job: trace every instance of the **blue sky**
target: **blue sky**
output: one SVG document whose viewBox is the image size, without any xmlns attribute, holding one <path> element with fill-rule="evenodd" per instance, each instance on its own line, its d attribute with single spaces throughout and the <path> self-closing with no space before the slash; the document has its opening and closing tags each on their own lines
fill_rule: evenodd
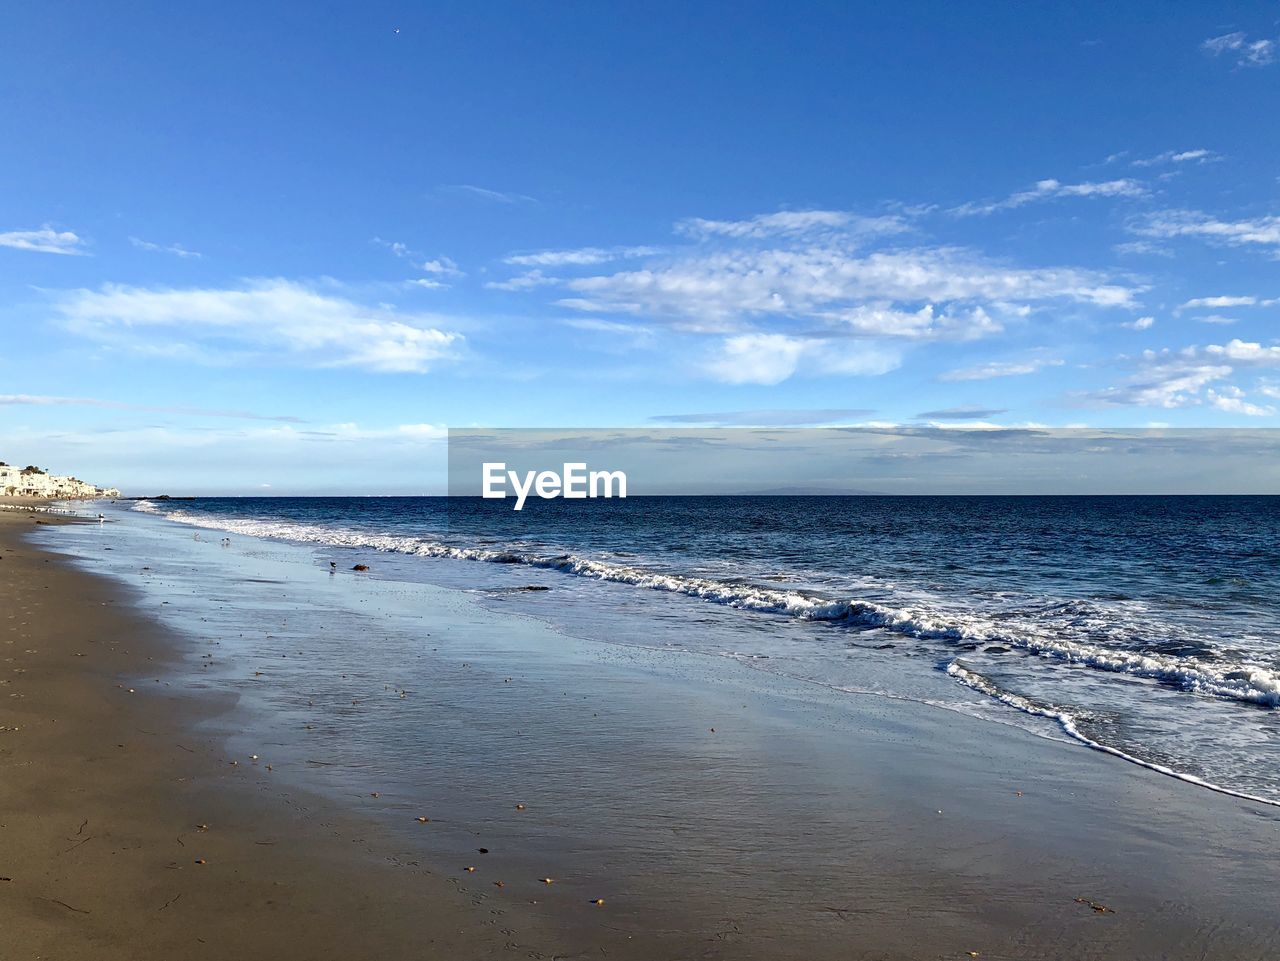
<svg viewBox="0 0 1280 961">
<path fill-rule="evenodd" d="M 1280 115 L 1280 4 L 595 3 L 94 5 L 51 2 L 6 5 L 0 31 L 0 456 L 131 488 L 241 492 L 417 492 L 438 486 L 444 427 L 885 424 L 1280 426 L 1280 127 L 1265 118 Z"/>
</svg>

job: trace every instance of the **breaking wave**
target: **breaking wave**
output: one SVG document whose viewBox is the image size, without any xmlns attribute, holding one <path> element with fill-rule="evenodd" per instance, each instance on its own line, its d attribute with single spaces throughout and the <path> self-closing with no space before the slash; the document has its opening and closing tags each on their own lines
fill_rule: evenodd
<svg viewBox="0 0 1280 961">
<path fill-rule="evenodd" d="M 1028 698 L 1004 690 L 986 677 L 961 665 L 957 660 L 946 666 L 946 673 L 971 689 L 1029 715 L 1048 719 L 1056 722 L 1069 737 L 1091 748 L 1167 776 L 1226 795 L 1271 806 L 1280 807 L 1280 801 L 1235 790 L 1159 763 L 1143 759 L 1089 737 L 1080 730 L 1075 716 L 1056 707 L 1040 705 Z"/>
<path fill-rule="evenodd" d="M 602 561 L 569 553 L 547 553 L 526 545 L 456 546 L 437 540 L 286 521 L 215 517 L 179 510 L 165 510 L 153 502 L 141 501 L 134 508 L 193 526 L 257 537 L 266 537 L 338 547 L 370 549 L 419 556 L 527 566 L 559 571 L 570 575 L 688 596 L 748 611 L 847 625 L 946 643 L 999 644 L 1031 655 L 1152 681 L 1191 693 L 1269 707 L 1280 707 L 1280 674 L 1264 666 L 1233 661 L 1214 663 L 1206 657 L 1139 650 L 1144 630 L 1117 628 L 1106 619 L 1107 612 L 1085 601 L 1052 602 L 1011 614 L 937 609 L 919 605 L 895 606 L 864 600 L 825 597 L 820 594 L 728 580 L 655 571 L 632 565 Z M 1069 638 L 1066 631 L 1082 626 L 1113 641 L 1110 645 Z M 962 675 L 947 669 L 958 680 L 968 683 Z M 1076 730 L 1071 736 L 1088 741 Z"/>
</svg>

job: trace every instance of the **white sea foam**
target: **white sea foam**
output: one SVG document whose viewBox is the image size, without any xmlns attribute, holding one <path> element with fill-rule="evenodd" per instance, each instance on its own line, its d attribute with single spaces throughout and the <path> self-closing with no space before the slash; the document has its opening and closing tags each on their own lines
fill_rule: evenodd
<svg viewBox="0 0 1280 961">
<path fill-rule="evenodd" d="M 1241 792 L 1155 762 L 1145 760 L 1090 738 L 1079 729 L 1076 718 L 1068 712 L 1052 707 L 1041 706 L 1022 696 L 1003 690 L 983 675 L 966 668 L 953 660 L 946 668 L 948 674 L 968 687 L 1027 714 L 1049 719 L 1058 723 L 1067 735 L 1088 747 L 1173 778 L 1226 795 L 1279 808 L 1280 801 Z"/>
<path fill-rule="evenodd" d="M 778 614 L 815 621 L 842 622 L 856 627 L 877 628 L 914 638 L 961 643 L 996 643 L 1037 656 L 1171 685 L 1187 692 L 1271 707 L 1280 706 L 1280 674 L 1264 666 L 1242 662 L 1212 663 L 1198 657 L 1143 652 L 1072 639 L 1066 633 L 1072 625 L 1094 627 L 1106 624 L 1099 612 L 1065 605 L 1050 608 L 1040 624 L 1030 616 L 994 618 L 980 612 L 934 609 L 919 605 L 895 607 L 857 599 L 837 599 L 799 591 L 655 571 L 631 565 L 606 562 L 573 554 L 544 554 L 516 545 L 496 547 L 456 546 L 430 539 L 292 522 L 208 516 L 181 510 L 163 510 L 153 502 L 141 501 L 135 508 L 191 525 L 253 536 L 422 556 L 529 566 L 556 570 L 576 576 L 680 594 L 754 612 Z"/>
</svg>

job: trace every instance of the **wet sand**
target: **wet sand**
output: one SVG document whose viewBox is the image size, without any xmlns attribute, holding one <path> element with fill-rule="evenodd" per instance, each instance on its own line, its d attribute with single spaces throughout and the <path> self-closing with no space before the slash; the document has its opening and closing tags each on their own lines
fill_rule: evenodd
<svg viewBox="0 0 1280 961">
<path fill-rule="evenodd" d="M 399 625 L 386 606 L 397 585 L 283 565 L 261 570 L 235 562 L 279 597 L 309 596 L 315 581 L 332 584 L 326 605 L 258 601 L 249 582 L 225 607 L 218 631 L 261 629 L 232 681 L 211 679 L 197 640 L 161 627 L 151 612 L 193 605 L 215 575 L 173 570 L 170 593 L 139 594 L 18 541 L 35 519 L 0 511 L 0 728 L 0 773 L 0 912 L 1 955 L 18 958 L 352 957 L 877 958 L 1268 959 L 1280 934 L 1280 897 L 1269 857 L 1280 834 L 1280 810 L 1211 793 L 1079 747 L 917 705 L 828 693 L 716 664 L 675 672 L 632 651 L 563 637 L 516 618 L 475 617 L 438 593 L 429 651 L 421 651 L 422 624 Z M 430 685 L 409 697 L 353 707 L 303 723 L 284 695 L 269 694 L 270 662 L 300 645 L 319 664 L 361 631 L 404 662 L 418 656 Z M 361 725 L 364 710 L 403 710 L 414 736 L 377 748 L 415 776 L 398 784 L 396 763 L 381 771 L 356 767 L 362 739 L 386 728 Z M 269 745 L 272 772 L 248 755 L 255 744 Z M 336 767 L 307 769 L 321 744 Z"/>
<path fill-rule="evenodd" d="M 263 797 L 252 782 L 262 777 L 231 766 L 220 743 L 191 729 L 194 722 L 235 708 L 229 700 L 166 697 L 162 682 L 143 692 L 121 680 L 173 666 L 174 641 L 131 608 L 127 590 L 71 568 L 59 558 L 26 544 L 21 536 L 36 523 L 60 523 L 52 516 L 3 510 L 0 519 L 0 956 L 9 961 L 36 959 L 159 961 L 163 959 L 486 958 L 524 956 L 510 918 L 497 906 L 479 906 L 427 867 L 402 860 L 362 822 L 302 796 Z"/>
</svg>

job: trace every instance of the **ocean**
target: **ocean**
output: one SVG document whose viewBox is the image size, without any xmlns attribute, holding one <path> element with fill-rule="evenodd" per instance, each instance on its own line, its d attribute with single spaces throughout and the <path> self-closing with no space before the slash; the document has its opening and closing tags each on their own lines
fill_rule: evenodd
<svg viewBox="0 0 1280 961">
<path fill-rule="evenodd" d="M 855 697 L 884 697 L 982 718 L 995 739 L 1007 725 L 1105 752 L 1212 789 L 1280 805 L 1280 498 L 1199 496 L 1033 497 L 744 496 L 740 497 L 648 497 L 570 502 L 532 500 L 517 514 L 506 503 L 469 498 L 222 498 L 140 501 L 120 517 L 133 523 L 175 522 L 195 529 L 193 537 L 279 540 L 308 548 L 316 565 L 347 572 L 358 562 L 370 566 L 368 577 L 467 590 L 489 609 L 536 617 L 569 636 L 723 661 L 725 670 L 760 670 Z M 377 644 L 375 630 L 360 643 Z"/>
</svg>

